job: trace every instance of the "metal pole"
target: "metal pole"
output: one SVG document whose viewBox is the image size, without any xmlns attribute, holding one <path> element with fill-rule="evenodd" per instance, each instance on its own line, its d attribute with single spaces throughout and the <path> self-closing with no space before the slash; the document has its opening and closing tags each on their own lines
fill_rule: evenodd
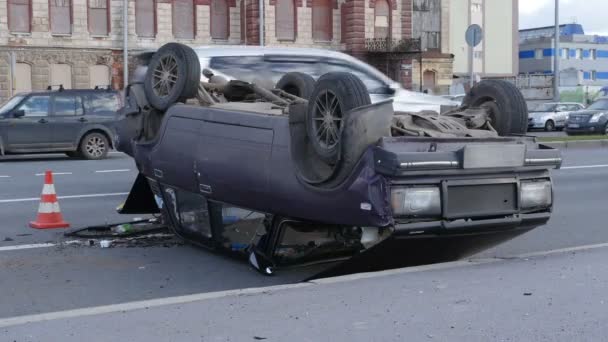
<svg viewBox="0 0 608 342">
<path fill-rule="evenodd" d="M 474 76 L 474 48 L 473 46 L 469 46 L 469 62 L 470 82 L 470 88 L 472 89 L 475 83 Z M 475 43 L 476 39 L 476 32 L 474 32 L 473 36 L 473 40 Z"/>
<path fill-rule="evenodd" d="M 9 97 L 13 97 L 14 96 L 15 84 L 15 74 L 16 64 L 14 52 L 10 51 L 12 52 L 9 52 L 9 65 L 10 70 L 9 85 Z"/>
<path fill-rule="evenodd" d="M 259 36 L 260 46 L 264 46 L 265 45 L 264 38 L 265 29 L 264 18 L 264 0 L 259 0 Z"/>
<path fill-rule="evenodd" d="M 129 80 L 128 61 L 128 0 L 123 0 L 123 89 L 125 89 L 128 84 Z"/>
<path fill-rule="evenodd" d="M 555 28 L 554 47 L 555 51 L 554 56 L 554 101 L 559 103 L 560 99 L 560 93 L 559 89 L 560 81 L 560 60 L 561 56 L 560 45 L 560 40 L 561 32 L 560 34 L 559 15 L 559 0 L 555 0 Z"/>
</svg>

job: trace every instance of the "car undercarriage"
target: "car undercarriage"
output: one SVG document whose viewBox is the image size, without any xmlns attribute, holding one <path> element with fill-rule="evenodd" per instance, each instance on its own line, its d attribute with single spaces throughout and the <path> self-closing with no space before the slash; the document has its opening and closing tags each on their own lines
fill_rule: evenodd
<svg viewBox="0 0 608 342">
<path fill-rule="evenodd" d="M 168 43 L 140 66 L 139 75 L 128 88 L 118 128 L 117 148 L 133 157 L 140 173 L 123 208 L 122 213 L 161 213 L 165 222 L 179 235 L 199 245 L 248 258 L 251 265 L 266 275 L 287 267 L 324 263 L 329 266 L 314 276 L 324 276 L 456 260 L 491 247 L 547 223 L 554 203 L 550 170 L 561 165 L 560 152 L 537 143 L 534 138 L 524 136 L 528 120 L 523 97 L 513 85 L 502 81 L 484 80 L 469 92 L 463 106 L 442 112 L 394 112 L 391 100 L 372 103 L 363 83 L 350 73 L 327 73 L 316 80 L 306 74 L 288 73 L 273 87 L 222 78 L 207 69 L 201 71 L 194 51 L 180 44 Z"/>
</svg>

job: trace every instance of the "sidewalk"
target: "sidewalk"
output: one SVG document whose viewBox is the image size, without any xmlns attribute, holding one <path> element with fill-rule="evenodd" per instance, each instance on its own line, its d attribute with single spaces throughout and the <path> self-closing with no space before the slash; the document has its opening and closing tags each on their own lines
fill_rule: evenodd
<svg viewBox="0 0 608 342">
<path fill-rule="evenodd" d="M 535 341 L 601 341 L 608 335 L 608 247 L 589 250 L 520 259 L 462 262 L 408 269 L 372 275 L 360 275 L 289 286 L 206 294 L 79 310 L 29 318 L 38 322 L 22 324 L 27 319 L 0 319 L 1 341 L 218 341 Z"/>
</svg>

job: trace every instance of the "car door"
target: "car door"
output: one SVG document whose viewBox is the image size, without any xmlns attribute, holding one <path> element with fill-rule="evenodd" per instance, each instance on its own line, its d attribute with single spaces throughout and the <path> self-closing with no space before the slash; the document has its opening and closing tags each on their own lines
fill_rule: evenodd
<svg viewBox="0 0 608 342">
<path fill-rule="evenodd" d="M 3 120 L 3 130 L 5 130 L 5 141 L 4 142 L 6 150 L 10 152 L 28 152 L 49 150 L 50 146 L 52 133 L 49 124 L 50 95 L 43 94 L 41 95 L 31 95 L 25 99 L 9 113 L 7 118 Z M 18 113 L 23 115 L 16 115 Z"/>
<path fill-rule="evenodd" d="M 557 106 L 556 105 L 556 110 L 554 116 L 555 123 L 557 127 L 563 126 L 564 125 L 569 113 L 571 108 L 569 105 L 562 104 Z"/>
<path fill-rule="evenodd" d="M 49 118 L 49 122 L 52 127 L 52 145 L 54 148 L 69 149 L 76 149 L 79 137 L 86 123 L 84 115 L 83 100 L 79 94 L 65 94 L 57 93 L 51 97 L 51 103 L 52 113 Z"/>
</svg>

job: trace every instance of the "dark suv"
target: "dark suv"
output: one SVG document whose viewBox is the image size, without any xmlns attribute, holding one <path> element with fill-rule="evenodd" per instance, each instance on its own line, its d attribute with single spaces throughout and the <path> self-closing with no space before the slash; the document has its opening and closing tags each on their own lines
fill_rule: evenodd
<svg viewBox="0 0 608 342">
<path fill-rule="evenodd" d="M 113 145 L 115 114 L 121 106 L 122 100 L 120 94 L 114 90 L 93 89 L 65 90 L 61 89 L 50 91 L 25 93 L 16 95 L 0 107 L 0 154 L 44 153 L 55 152 L 65 152 L 68 156 L 89 159 L 103 159 Z"/>
</svg>

